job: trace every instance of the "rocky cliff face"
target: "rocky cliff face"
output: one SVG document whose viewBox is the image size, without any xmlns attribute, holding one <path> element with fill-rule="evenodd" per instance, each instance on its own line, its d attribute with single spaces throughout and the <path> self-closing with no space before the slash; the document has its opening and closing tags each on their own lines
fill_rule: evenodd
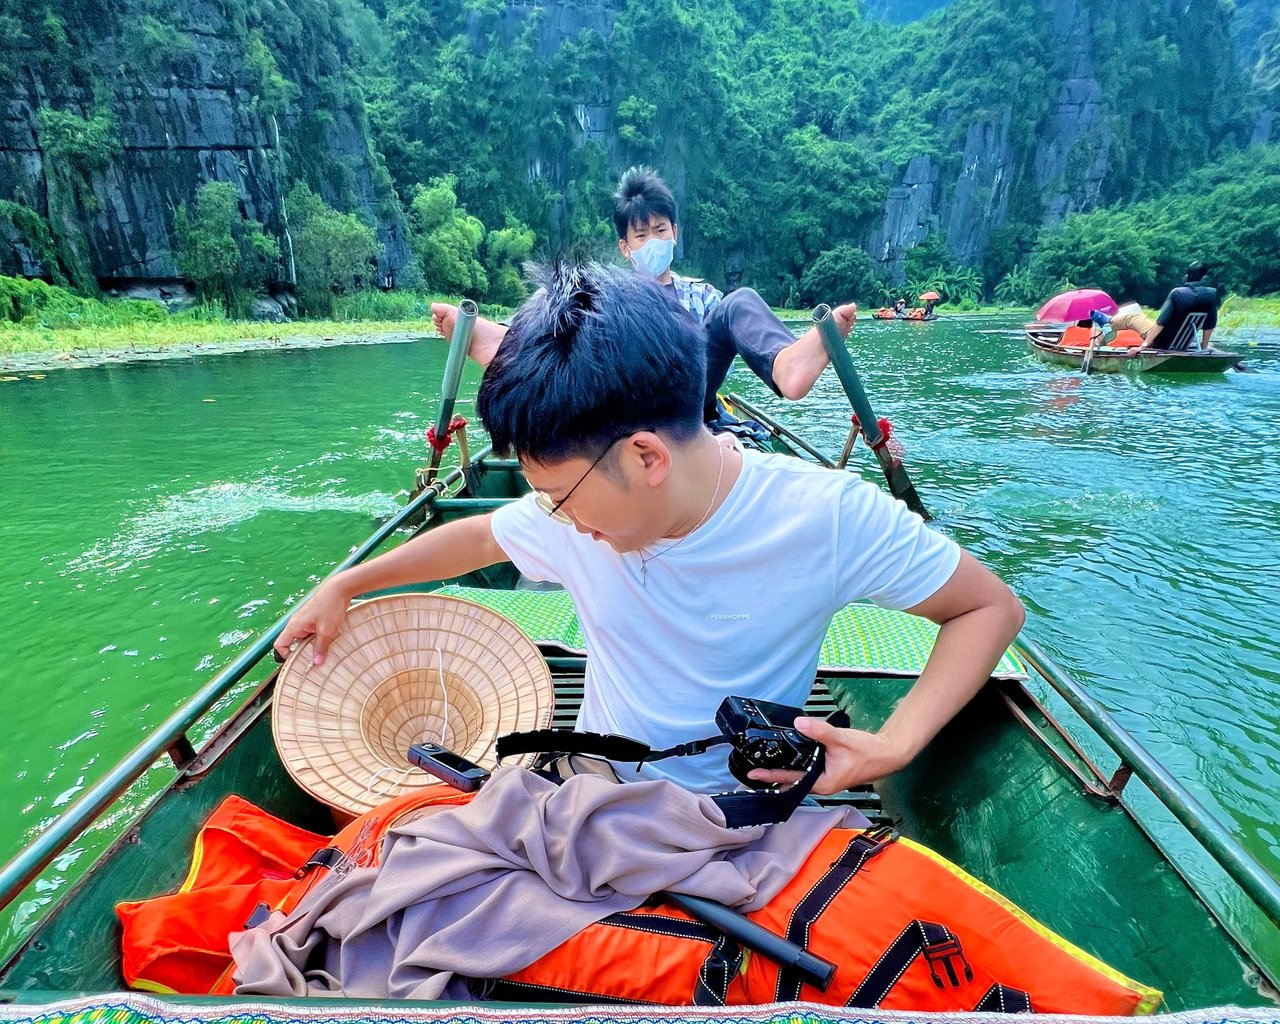
<svg viewBox="0 0 1280 1024">
<path fill-rule="evenodd" d="M 1053 52 L 1027 58 L 1047 61 L 1058 81 L 1055 99 L 1037 125 L 1031 142 L 1019 144 L 1010 138 L 1010 121 L 1019 98 L 1013 96 L 1000 117 L 980 117 L 965 124 L 965 111 L 952 115 L 964 129 L 964 143 L 955 157 L 938 162 L 918 156 L 902 172 L 901 185 L 891 189 L 882 225 L 868 247 L 892 280 L 901 281 L 906 253 L 932 229 L 942 229 L 952 254 L 968 265 L 980 264 L 993 231 L 1005 223 L 1013 191 L 1022 191 L 1023 207 L 1038 209 L 1041 224 L 1057 223 L 1069 213 L 1090 210 L 1107 200 L 1108 186 L 1114 192 L 1125 171 L 1115 161 L 1117 126 L 1138 133 L 1145 115 L 1134 115 L 1126 122 L 1116 115 L 1127 99 L 1108 94 L 1095 72 L 1100 58 L 1139 59 L 1135 45 L 1148 40 L 1153 27 L 1130 0 L 1042 0 L 1042 10 Z M 1225 40 L 1225 15 L 1213 2 L 1160 0 L 1154 21 L 1184 47 L 1194 47 L 1197 32 L 1216 27 Z M 1205 59 L 1206 79 L 1196 101 L 1207 109 L 1230 104 L 1235 70 L 1229 61 Z M 1253 133 L 1259 142 L 1272 128 L 1268 119 Z M 1229 115 L 1221 111 L 1217 120 L 1227 122 Z"/>
<path fill-rule="evenodd" d="M 117 0 L 100 10 L 100 18 L 68 20 L 66 26 L 92 75 L 41 76 L 28 68 L 0 82 L 0 198 L 24 204 L 47 219 L 74 259 L 106 288 L 139 281 L 171 281 L 178 278 L 174 214 L 206 181 L 234 182 L 246 216 L 262 222 L 287 251 L 282 197 L 293 179 L 284 155 L 321 151 L 329 164 L 345 168 L 342 184 L 320 179 L 317 186 L 328 202 L 373 223 L 385 247 L 382 274 L 401 272 L 412 263 L 403 219 L 396 204 L 384 202 L 390 186 L 381 182 L 357 97 L 316 118 L 314 75 L 292 64 L 288 52 L 276 53 L 280 74 L 295 85 L 295 98 L 280 105 L 278 118 L 267 112 L 244 79 L 245 26 L 228 17 L 228 7 L 205 0 L 177 0 L 164 19 L 177 32 L 171 42 L 181 58 L 142 74 L 120 62 L 132 42 L 123 34 L 138 23 L 132 0 Z M 69 165 L 41 139 L 40 111 L 43 107 L 87 118 L 107 112 L 119 142 L 113 157 L 91 170 Z M 33 274 L 48 271 L 30 248 L 17 245 L 9 258 Z M 330 27 L 302 24 L 304 47 Z"/>
</svg>

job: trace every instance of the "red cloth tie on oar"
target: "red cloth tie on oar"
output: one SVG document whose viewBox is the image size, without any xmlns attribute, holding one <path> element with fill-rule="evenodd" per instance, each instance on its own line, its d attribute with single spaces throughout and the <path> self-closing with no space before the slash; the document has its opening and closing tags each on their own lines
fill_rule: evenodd
<svg viewBox="0 0 1280 1024">
<path fill-rule="evenodd" d="M 899 441 L 893 438 L 893 427 L 891 421 L 887 418 L 881 417 L 876 421 L 881 435 L 876 443 L 872 444 L 868 442 L 873 451 L 878 451 L 883 448 L 887 448 L 894 457 L 900 459 L 905 452 Z M 855 428 L 861 429 L 861 425 L 856 413 L 850 419 Z"/>
<path fill-rule="evenodd" d="M 437 435 L 434 425 L 430 426 L 425 433 L 427 443 L 437 455 L 442 455 L 451 443 L 454 433 L 466 427 L 468 422 L 465 417 L 458 415 L 453 418 L 444 433 L 443 438 Z"/>
</svg>

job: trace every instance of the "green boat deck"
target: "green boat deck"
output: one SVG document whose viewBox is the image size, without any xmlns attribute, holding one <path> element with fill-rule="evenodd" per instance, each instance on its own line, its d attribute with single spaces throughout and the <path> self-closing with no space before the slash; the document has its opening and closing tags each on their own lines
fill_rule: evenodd
<svg viewBox="0 0 1280 1024">
<path fill-rule="evenodd" d="M 868 604 L 854 604 L 842 609 L 833 619 L 820 653 L 818 671 L 823 674 L 914 678 L 920 674 L 932 648 L 939 627 L 917 616 Z M 578 617 L 569 594 L 562 590 L 493 590 L 455 585 L 439 588 L 439 594 L 465 599 L 489 607 L 514 621 L 534 642 L 569 653 L 586 654 L 586 646 Z M 992 674 L 995 679 L 1026 679 L 1026 669 L 1013 652 L 1006 652 Z"/>
</svg>

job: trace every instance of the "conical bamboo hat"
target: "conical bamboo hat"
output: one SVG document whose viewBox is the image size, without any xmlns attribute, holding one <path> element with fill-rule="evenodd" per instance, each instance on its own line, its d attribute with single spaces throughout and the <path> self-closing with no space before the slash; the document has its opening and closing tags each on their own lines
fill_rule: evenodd
<svg viewBox="0 0 1280 1024">
<path fill-rule="evenodd" d="M 494 743 L 499 734 L 547 727 L 554 708 L 554 691 L 549 669 L 534 643 L 512 622 L 495 611 L 466 600 L 432 594 L 397 594 L 361 602 L 350 609 L 321 666 L 313 666 L 313 640 L 300 642 L 280 671 L 273 702 L 272 724 L 277 750 L 288 772 L 303 789 L 326 804 L 354 815 L 394 797 L 439 781 L 406 761 L 410 744 L 433 741 L 485 767 L 495 766 Z"/>
</svg>

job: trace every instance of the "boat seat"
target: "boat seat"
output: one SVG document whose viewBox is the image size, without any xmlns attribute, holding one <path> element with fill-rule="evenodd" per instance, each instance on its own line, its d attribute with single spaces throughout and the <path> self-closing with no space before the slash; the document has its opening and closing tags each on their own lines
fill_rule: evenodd
<svg viewBox="0 0 1280 1024">
<path fill-rule="evenodd" d="M 819 674 L 911 678 L 922 672 L 939 628 L 927 619 L 869 604 L 852 604 L 840 610 L 833 619 L 822 646 L 818 669 Z M 442 595 L 458 597 L 492 608 L 511 619 L 536 643 L 572 654 L 585 654 L 585 643 L 574 604 L 566 591 L 494 590 L 448 585 L 437 591 Z M 992 675 L 995 679 L 1027 679 L 1025 667 L 1012 652 L 1005 652 Z"/>
<path fill-rule="evenodd" d="M 1069 348 L 1088 348 L 1090 341 L 1090 328 L 1081 326 L 1077 324 L 1066 328 L 1058 342 L 1058 347 Z"/>
<path fill-rule="evenodd" d="M 1086 349 L 1090 346 L 1091 328 L 1074 325 L 1067 328 L 1058 342 L 1058 347 Z M 1143 338 L 1135 329 L 1126 328 L 1116 332 L 1115 338 L 1109 343 L 1097 347 L 1107 349 L 1124 349 L 1139 347 L 1143 344 Z"/>
<path fill-rule="evenodd" d="M 1142 336 L 1138 331 L 1130 328 L 1126 328 L 1118 331 L 1115 338 L 1105 347 L 1113 349 L 1125 349 L 1139 347 L 1144 343 Z"/>
</svg>

